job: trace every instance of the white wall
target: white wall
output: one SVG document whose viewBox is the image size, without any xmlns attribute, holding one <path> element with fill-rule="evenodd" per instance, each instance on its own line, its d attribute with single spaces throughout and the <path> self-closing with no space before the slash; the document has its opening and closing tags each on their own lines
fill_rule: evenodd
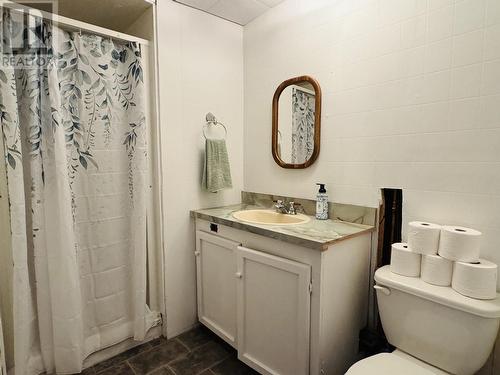
<svg viewBox="0 0 500 375">
<path fill-rule="evenodd" d="M 168 337 L 172 337 L 196 324 L 196 299 L 194 246 L 194 231 L 188 210 L 205 207 L 223 205 L 239 202 L 243 183 L 243 43 L 242 27 L 168 0 L 159 0 L 157 12 L 159 61 L 160 105 L 164 205 L 165 277 L 167 313 L 166 320 Z M 203 192 L 200 187 L 203 159 L 204 140 L 202 136 L 202 128 L 207 112 L 213 112 L 228 128 L 227 145 L 232 169 L 233 189 L 216 194 Z"/>
<path fill-rule="evenodd" d="M 483 256 L 500 264 L 500 0 L 287 0 L 246 26 L 244 34 L 245 68 L 245 190 L 313 198 L 316 192 L 315 182 L 326 182 L 331 200 L 377 207 L 380 187 L 404 188 L 404 222 L 417 219 L 446 224 L 459 224 L 479 229 L 484 233 L 482 252 Z M 306 73 L 318 79 L 323 90 L 322 147 L 320 157 L 312 167 L 304 170 L 284 170 L 274 163 L 271 154 L 271 100 L 275 89 L 283 80 Z"/>
</svg>

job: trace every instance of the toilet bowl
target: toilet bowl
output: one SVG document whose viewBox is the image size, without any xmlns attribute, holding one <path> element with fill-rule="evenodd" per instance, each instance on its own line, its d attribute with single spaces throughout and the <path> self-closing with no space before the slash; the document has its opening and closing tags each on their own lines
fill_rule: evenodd
<svg viewBox="0 0 500 375">
<path fill-rule="evenodd" d="M 500 294 L 493 300 L 475 300 L 459 294 L 450 287 L 442 287 L 429 284 L 418 278 L 405 277 L 390 272 L 388 265 L 376 271 L 375 275 L 377 298 L 382 325 L 388 341 L 397 348 L 394 352 L 375 355 L 355 363 L 346 374 L 351 375 L 390 375 L 394 374 L 417 375 L 451 374 L 456 375 L 473 375 L 484 365 L 492 350 L 496 339 L 500 321 Z"/>
</svg>

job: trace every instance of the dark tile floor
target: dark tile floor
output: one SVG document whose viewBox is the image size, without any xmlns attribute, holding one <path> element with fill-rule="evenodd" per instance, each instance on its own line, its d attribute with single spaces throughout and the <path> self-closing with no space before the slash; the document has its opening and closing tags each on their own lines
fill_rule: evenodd
<svg viewBox="0 0 500 375">
<path fill-rule="evenodd" d="M 136 347 L 85 370 L 82 374 L 87 375 L 196 375 L 253 375 L 257 373 L 237 359 L 236 351 L 203 326 L 201 326 L 170 340 L 159 338 L 143 345 Z"/>
</svg>

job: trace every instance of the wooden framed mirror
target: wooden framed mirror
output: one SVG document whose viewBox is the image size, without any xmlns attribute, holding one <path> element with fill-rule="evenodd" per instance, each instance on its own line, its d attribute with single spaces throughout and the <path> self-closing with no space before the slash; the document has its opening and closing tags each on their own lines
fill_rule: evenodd
<svg viewBox="0 0 500 375">
<path fill-rule="evenodd" d="M 272 155 L 277 164 L 283 168 L 294 169 L 302 169 L 311 166 L 319 155 L 320 149 L 321 107 L 321 89 L 318 82 L 310 76 L 299 76 L 285 81 L 279 85 L 273 97 L 272 114 Z"/>
</svg>

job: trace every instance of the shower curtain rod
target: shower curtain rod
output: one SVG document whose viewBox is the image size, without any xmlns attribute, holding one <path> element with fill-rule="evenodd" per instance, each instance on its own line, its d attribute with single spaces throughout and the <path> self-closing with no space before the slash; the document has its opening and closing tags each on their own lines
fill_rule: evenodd
<svg viewBox="0 0 500 375">
<path fill-rule="evenodd" d="M 119 32 L 66 17 L 54 14 L 44 11 L 32 8 L 7 0 L 0 0 L 0 7 L 4 7 L 14 11 L 26 13 L 29 12 L 34 16 L 40 17 L 44 19 L 52 21 L 53 24 L 61 26 L 74 31 L 85 31 L 100 35 L 101 36 L 131 42 L 136 42 L 147 47 L 149 45 L 149 41 L 145 39 Z"/>
</svg>

